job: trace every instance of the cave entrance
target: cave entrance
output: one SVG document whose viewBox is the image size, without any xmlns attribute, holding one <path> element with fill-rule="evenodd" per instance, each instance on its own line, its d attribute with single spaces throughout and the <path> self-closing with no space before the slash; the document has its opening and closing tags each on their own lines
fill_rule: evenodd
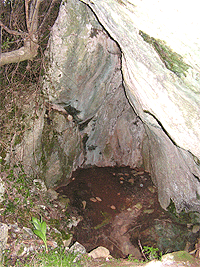
<svg viewBox="0 0 200 267">
<path fill-rule="evenodd" d="M 157 189 L 152 183 L 150 175 L 142 169 L 132 169 L 128 167 L 102 167 L 100 168 L 95 167 L 86 169 L 79 169 L 73 173 L 69 184 L 58 188 L 57 191 L 61 197 L 68 198 L 69 202 L 68 210 L 71 216 L 79 217 L 80 221 L 77 226 L 73 230 L 73 240 L 83 244 L 88 252 L 99 246 L 104 246 L 110 250 L 112 256 L 117 257 L 126 257 L 130 255 L 137 259 L 142 259 L 141 248 L 145 246 L 158 248 L 163 253 L 184 249 L 187 241 L 192 238 L 188 231 L 187 226 L 173 221 L 168 212 L 164 211 L 160 206 L 157 196 Z"/>
</svg>

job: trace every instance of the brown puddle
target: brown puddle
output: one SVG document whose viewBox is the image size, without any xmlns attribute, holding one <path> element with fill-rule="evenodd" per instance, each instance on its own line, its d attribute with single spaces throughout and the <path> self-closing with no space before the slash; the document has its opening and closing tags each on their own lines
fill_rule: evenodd
<svg viewBox="0 0 200 267">
<path fill-rule="evenodd" d="M 101 245 L 107 247 L 114 257 L 126 257 L 132 255 L 138 259 L 142 259 L 141 246 L 158 247 L 163 253 L 183 249 L 190 236 L 186 235 L 187 229 L 185 225 L 181 226 L 181 230 L 173 223 L 168 213 L 160 207 L 157 197 L 157 190 L 152 182 L 149 174 L 141 169 L 131 169 L 128 167 L 122 167 L 110 168 L 112 167 L 100 168 L 94 167 L 87 169 L 80 169 L 73 173 L 70 183 L 66 186 L 58 188 L 57 191 L 60 195 L 64 195 L 70 199 L 69 212 L 82 218 L 77 227 L 73 228 L 74 234 L 73 241 L 77 241 L 86 247 L 87 252 Z M 174 231 L 179 236 L 175 237 Z"/>
</svg>

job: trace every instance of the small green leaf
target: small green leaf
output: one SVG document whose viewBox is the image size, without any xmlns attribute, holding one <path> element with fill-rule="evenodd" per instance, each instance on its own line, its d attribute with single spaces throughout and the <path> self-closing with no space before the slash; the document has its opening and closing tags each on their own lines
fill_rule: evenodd
<svg viewBox="0 0 200 267">
<path fill-rule="evenodd" d="M 43 241 L 45 245 L 46 251 L 48 254 L 48 250 L 46 238 L 46 222 L 42 220 L 42 216 L 39 221 L 37 218 L 33 217 L 32 216 L 32 220 L 33 226 L 36 228 L 33 231 L 35 235 L 36 235 Z"/>
<path fill-rule="evenodd" d="M 41 231 L 45 236 L 46 234 L 46 222 L 44 220 L 41 225 Z"/>
<path fill-rule="evenodd" d="M 41 230 L 40 222 L 37 218 L 33 217 L 32 218 L 32 222 L 35 228 L 39 230 L 40 228 Z"/>
<path fill-rule="evenodd" d="M 33 230 L 34 234 L 35 234 L 44 241 L 45 239 L 45 237 L 42 232 L 36 229 Z"/>
</svg>

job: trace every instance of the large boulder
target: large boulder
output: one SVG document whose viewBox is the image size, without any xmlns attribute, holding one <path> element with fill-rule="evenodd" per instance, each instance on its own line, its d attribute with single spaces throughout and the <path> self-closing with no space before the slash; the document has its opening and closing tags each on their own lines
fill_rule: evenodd
<svg viewBox="0 0 200 267">
<path fill-rule="evenodd" d="M 44 80 L 43 91 L 46 98 L 46 103 L 34 126 L 29 132 L 24 140 L 26 153 L 23 159 L 27 166 L 35 166 L 44 177 L 48 187 L 61 183 L 67 183 L 72 171 L 79 167 L 126 165 L 132 167 L 143 167 L 151 172 L 152 179 L 158 187 L 159 199 L 162 207 L 166 209 L 172 200 L 175 204 L 178 211 L 182 209 L 200 211 L 200 170 L 199 166 L 200 150 L 199 143 L 200 139 L 199 74 L 199 46 L 198 37 L 191 35 L 189 26 L 184 22 L 180 24 L 183 5 L 177 6 L 168 2 L 161 5 L 160 1 L 153 1 L 152 8 L 147 0 L 139 1 L 94 0 L 88 1 L 69 0 L 62 2 L 58 17 L 53 27 L 46 52 L 47 66 Z M 192 26 L 198 23 L 194 16 Z M 186 38 L 181 30 L 184 26 Z M 169 21 L 174 22 L 173 26 L 168 25 Z M 18 151 L 23 149 L 19 144 Z M 170 13 L 167 6 L 171 7 Z"/>
<path fill-rule="evenodd" d="M 200 138 L 200 95 L 199 68 L 200 56 L 199 52 L 200 46 L 200 41 L 196 31 L 200 25 L 196 4 L 179 2 L 151 0 L 135 1 L 98 0 L 90 1 L 83 1 L 88 4 L 104 27 L 119 45 L 122 52 L 122 68 L 125 88 L 127 96 L 131 104 L 144 123 L 149 139 L 148 147 L 149 151 L 149 166 L 153 179 L 158 186 L 160 202 L 164 209 L 170 204 L 170 198 L 174 201 L 178 210 L 185 208 L 190 209 L 200 210 L 198 197 L 200 192 L 199 179 L 200 175 L 199 168 L 200 148 L 199 144 Z"/>
</svg>

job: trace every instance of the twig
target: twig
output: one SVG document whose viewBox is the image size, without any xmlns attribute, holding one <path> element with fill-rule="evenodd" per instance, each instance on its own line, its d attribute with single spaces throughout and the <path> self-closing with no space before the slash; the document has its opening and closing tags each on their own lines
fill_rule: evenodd
<svg viewBox="0 0 200 267">
<path fill-rule="evenodd" d="M 143 256 L 146 261 L 148 260 L 145 254 L 144 253 L 140 240 L 138 240 L 138 244 L 140 249 Z"/>
<path fill-rule="evenodd" d="M 0 21 L 0 25 L 4 30 L 10 34 L 15 35 L 21 35 L 22 36 L 27 35 L 27 33 L 15 31 L 16 30 L 11 30 Z"/>
</svg>

